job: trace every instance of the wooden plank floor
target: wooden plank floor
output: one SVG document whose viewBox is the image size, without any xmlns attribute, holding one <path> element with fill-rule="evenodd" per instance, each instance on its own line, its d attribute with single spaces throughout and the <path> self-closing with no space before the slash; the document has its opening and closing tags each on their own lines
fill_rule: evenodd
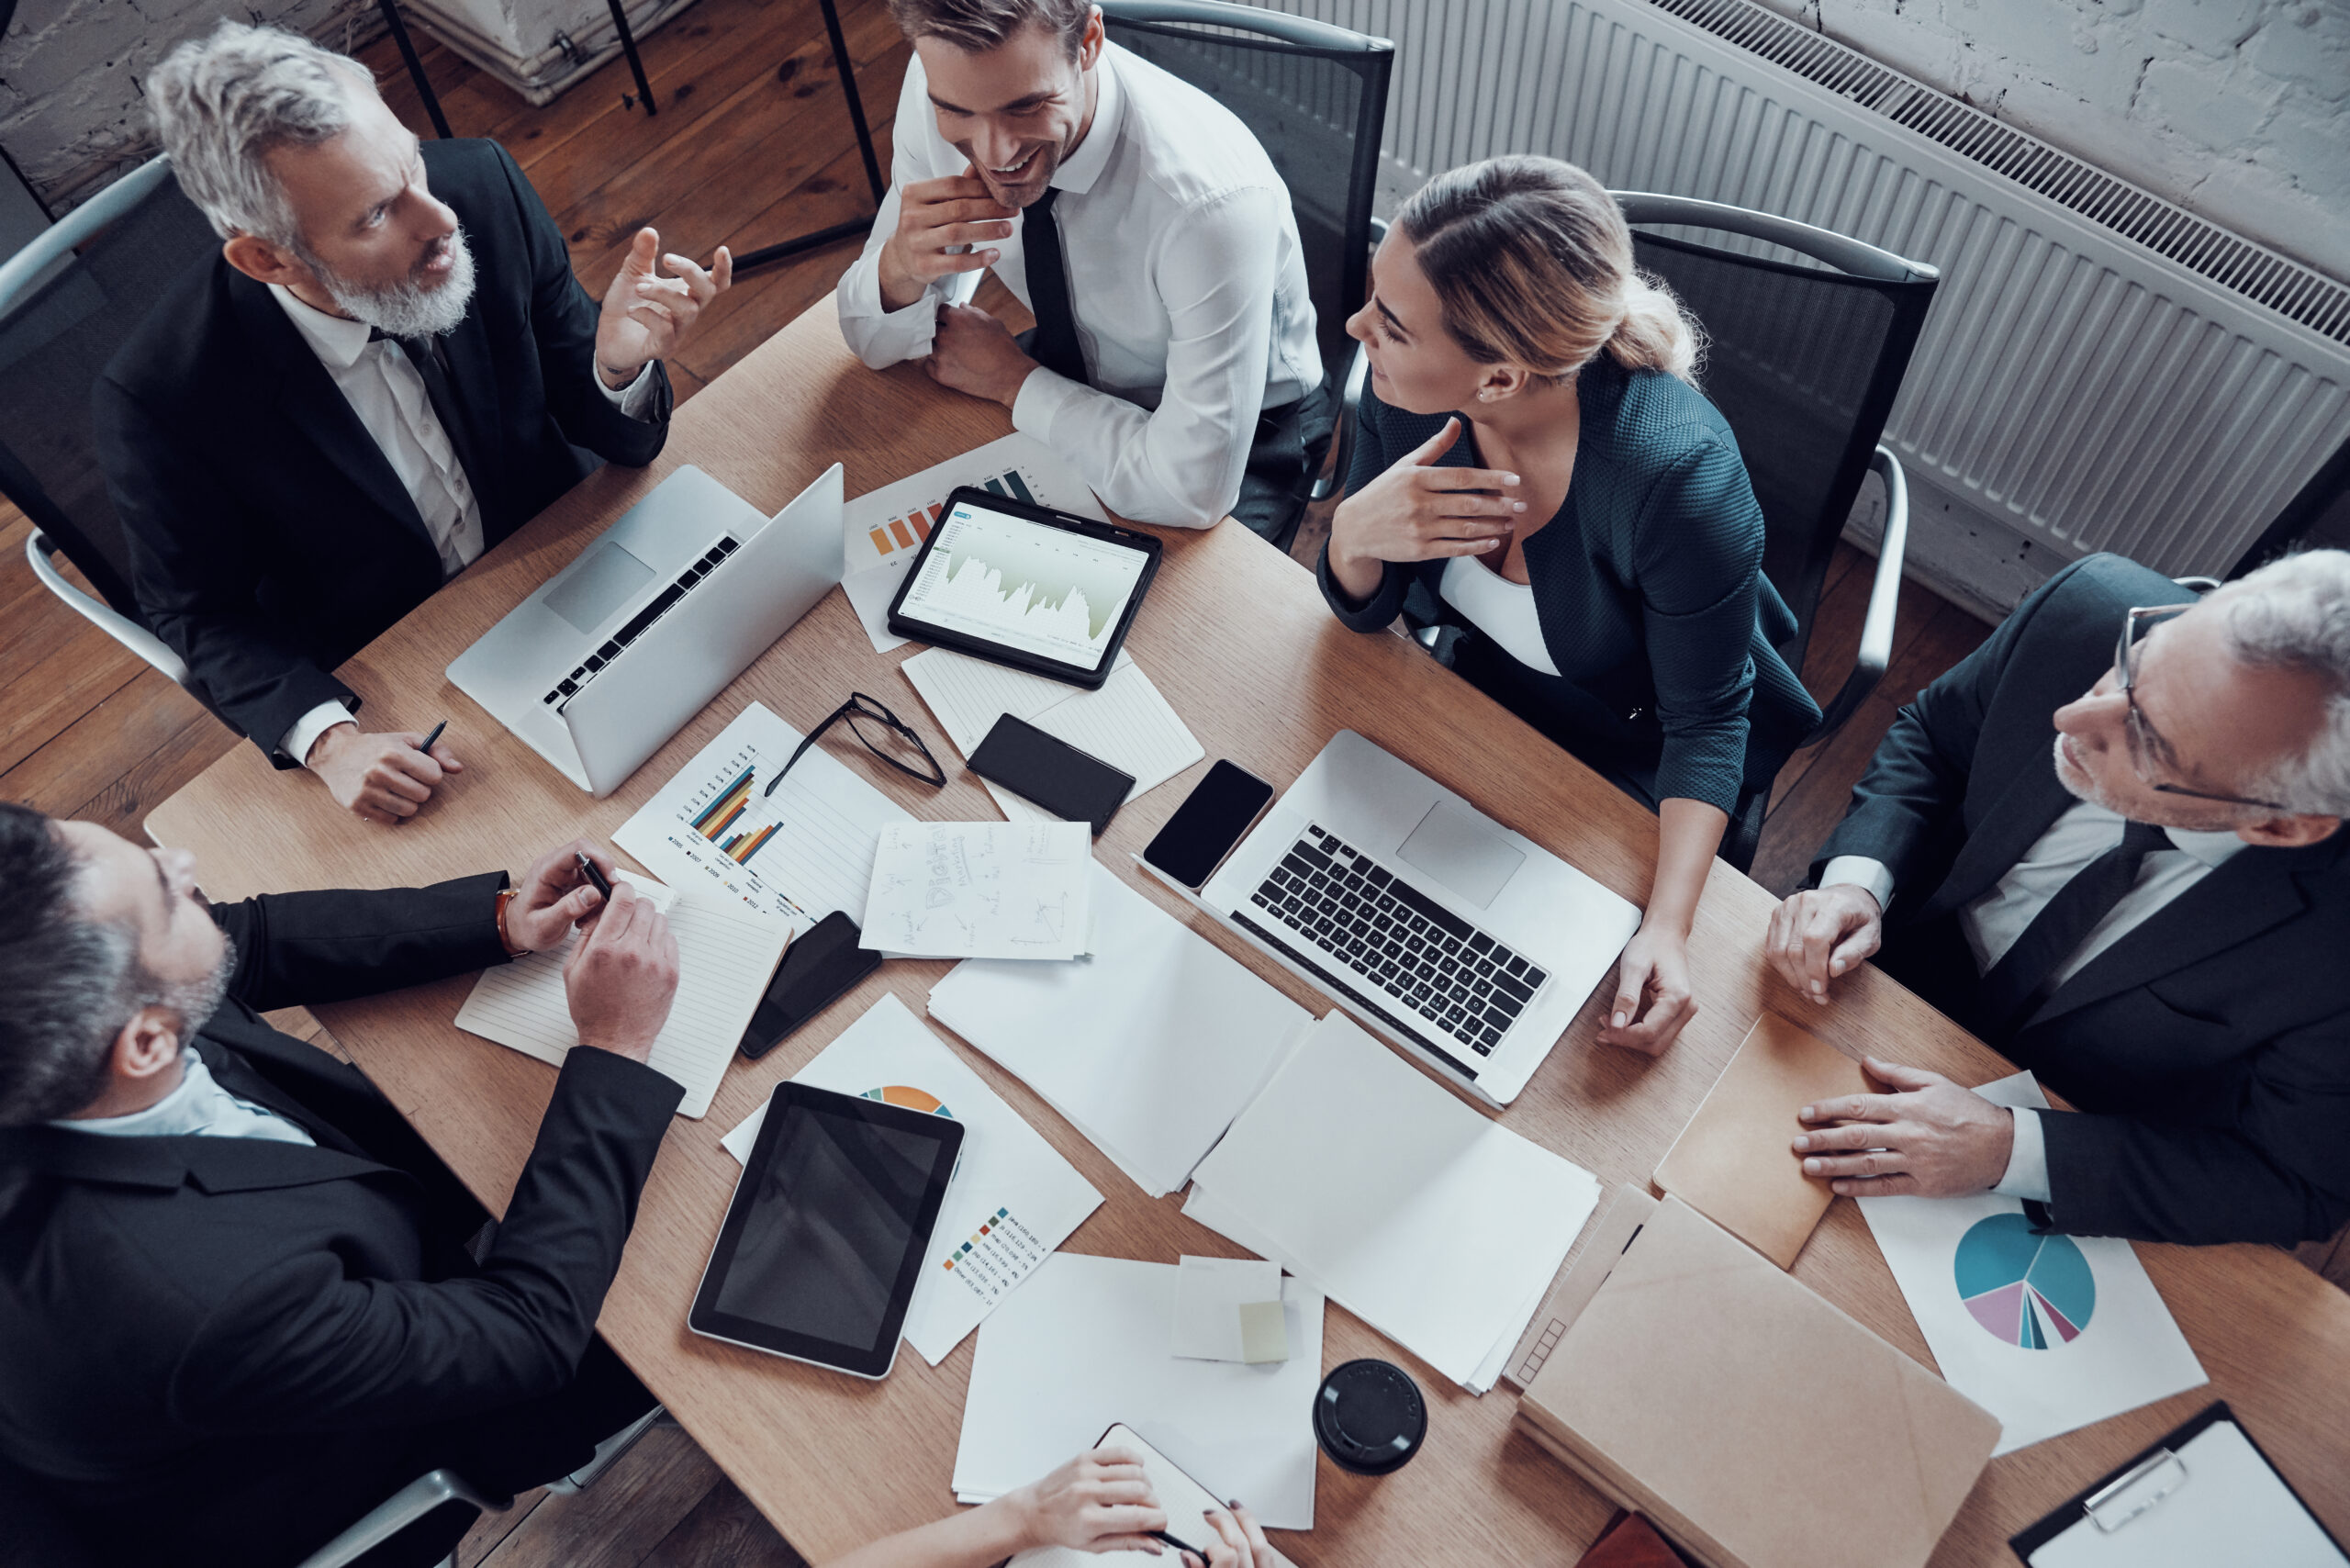
<svg viewBox="0 0 2350 1568">
<path fill-rule="evenodd" d="M 638 226 L 657 226 L 664 247 L 704 259 L 722 241 L 742 252 L 856 218 L 868 209 L 865 184 L 814 0 L 705 0 L 642 41 L 659 110 L 652 118 L 622 100 L 632 85 L 616 60 L 545 108 L 536 109 L 419 33 L 423 60 L 455 134 L 500 139 L 525 169 L 570 242 L 575 267 L 592 293 L 602 290 Z M 190 699 L 56 601 L 34 578 L 22 555 L 28 524 L 0 503 L 0 796 L 139 836 L 147 812 L 239 742 Z M 681 1430 L 657 1427 L 590 1491 L 569 1498 L 530 1495 L 475 1529 L 459 1557 L 468 1568 L 795 1568 L 801 1561 Z M 1796 884 L 1900 702 L 1980 642 L 1987 629 L 1922 589 L 1906 588 L 1895 660 L 1883 689 L 1835 739 L 1789 763 L 1753 874 L 1780 892 Z M 856 250 L 845 241 L 744 278 L 708 313 L 671 374 L 681 401 L 833 288 Z M 841 0 L 842 18 L 886 172 L 889 128 L 908 51 L 879 0 Z M 1838 684 L 1856 645 L 1873 563 L 1845 548 L 1831 571 L 1807 677 L 1823 698 Z M 394 50 L 381 42 L 363 52 L 396 110 L 422 135 L 431 129 Z M 335 1043 L 297 1009 L 276 1021 L 330 1050 Z M 1326 530 L 1315 518 L 1293 553 L 1311 562 Z"/>
</svg>

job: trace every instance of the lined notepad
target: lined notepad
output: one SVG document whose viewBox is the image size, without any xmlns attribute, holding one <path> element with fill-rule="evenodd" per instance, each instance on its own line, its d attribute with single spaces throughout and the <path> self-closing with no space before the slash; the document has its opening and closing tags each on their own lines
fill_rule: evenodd
<svg viewBox="0 0 2350 1568">
<path fill-rule="evenodd" d="M 680 1083 L 687 1091 L 677 1114 L 696 1120 L 705 1115 L 723 1073 L 780 958 L 789 929 L 714 902 L 687 896 L 649 879 L 620 874 L 666 913 L 679 951 L 679 981 L 667 1022 L 653 1047 L 648 1064 Z M 579 1041 L 569 1010 L 563 967 L 579 938 L 576 931 L 560 947 L 485 970 L 455 1017 L 457 1027 L 556 1066 Z"/>
<path fill-rule="evenodd" d="M 1203 757 L 1204 750 L 1154 684 L 1123 648 L 1104 686 L 1091 692 L 945 649 L 931 649 L 904 661 L 900 668 L 965 757 L 971 754 L 1002 715 L 1010 713 L 1136 778 L 1128 800 L 1143 794 Z M 982 780 L 1008 821 L 1055 821 L 1050 813 L 991 782 Z"/>
</svg>

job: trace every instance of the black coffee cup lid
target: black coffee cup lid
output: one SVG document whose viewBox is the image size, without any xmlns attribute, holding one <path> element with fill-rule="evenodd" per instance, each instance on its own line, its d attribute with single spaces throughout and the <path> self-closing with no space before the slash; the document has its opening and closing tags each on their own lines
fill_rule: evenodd
<svg viewBox="0 0 2350 1568">
<path fill-rule="evenodd" d="M 1427 1408 L 1415 1381 L 1402 1368 L 1377 1359 L 1360 1359 L 1345 1363 L 1329 1372 L 1317 1393 L 1314 1413 L 1314 1428 L 1322 1450 L 1341 1468 L 1356 1473 L 1380 1475 L 1399 1469 L 1417 1452 L 1427 1431 Z"/>
</svg>

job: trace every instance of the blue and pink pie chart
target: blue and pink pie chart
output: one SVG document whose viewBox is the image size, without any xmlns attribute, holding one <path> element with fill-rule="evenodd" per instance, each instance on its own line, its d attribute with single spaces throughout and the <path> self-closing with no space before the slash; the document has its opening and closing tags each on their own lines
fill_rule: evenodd
<svg viewBox="0 0 2350 1568">
<path fill-rule="evenodd" d="M 2088 1327 L 2096 1303 L 2096 1283 L 2090 1265 L 2075 1242 L 2065 1235 L 2035 1234 L 2031 1221 L 2020 1213 L 1992 1215 L 1975 1224 L 1960 1239 L 1953 1264 L 1956 1290 L 1964 1306 L 1984 1329 L 2004 1342 L 2028 1350 L 2050 1350 L 2073 1341 Z"/>
</svg>

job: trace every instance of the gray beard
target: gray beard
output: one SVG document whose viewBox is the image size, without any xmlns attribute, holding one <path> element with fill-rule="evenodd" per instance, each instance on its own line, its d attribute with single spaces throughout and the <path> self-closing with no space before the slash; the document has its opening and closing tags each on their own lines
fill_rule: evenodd
<svg viewBox="0 0 2350 1568">
<path fill-rule="evenodd" d="M 238 958 L 235 942 L 226 939 L 220 958 L 210 974 L 194 980 L 157 986 L 151 1003 L 174 1013 L 181 1021 L 180 1036 L 182 1050 L 220 1008 Z"/>
<path fill-rule="evenodd" d="M 307 257 L 313 271 L 340 308 L 348 316 L 394 338 L 411 339 L 441 335 L 455 330 L 470 306 L 476 280 L 474 262 L 462 228 L 452 232 L 449 242 L 453 265 L 448 277 L 437 286 L 427 287 L 411 278 L 386 287 L 370 289 L 350 282 Z"/>
</svg>

